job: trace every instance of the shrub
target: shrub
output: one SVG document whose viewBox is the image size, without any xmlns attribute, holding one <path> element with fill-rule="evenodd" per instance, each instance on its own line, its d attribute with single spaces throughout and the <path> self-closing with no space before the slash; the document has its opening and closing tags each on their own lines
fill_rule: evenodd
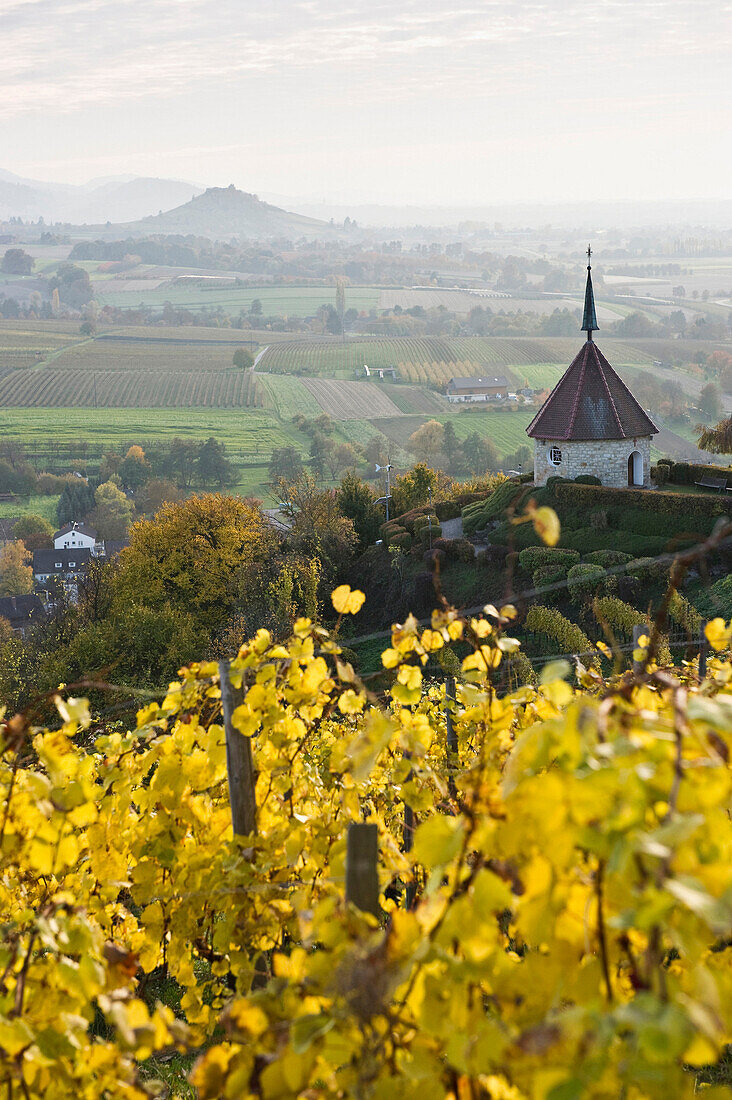
<svg viewBox="0 0 732 1100">
<path fill-rule="evenodd" d="M 619 489 L 600 486 L 581 485 L 571 482 L 562 482 L 554 486 L 554 493 L 557 503 L 566 507 L 580 509 L 588 513 L 594 507 L 608 507 L 642 509 L 652 513 L 676 516 L 716 516 L 726 513 L 732 506 L 732 502 L 720 495 L 684 494 L 656 491 L 651 493 L 642 489 Z"/>
<path fill-rule="evenodd" d="M 634 559 L 628 563 L 627 572 L 630 576 L 634 576 L 640 581 L 644 583 L 659 583 L 667 578 L 669 566 L 667 562 L 661 561 L 648 557 Z"/>
<path fill-rule="evenodd" d="M 532 573 L 533 586 L 537 594 L 540 593 L 542 601 L 547 604 L 555 602 L 563 596 L 566 590 L 566 570 L 557 568 L 553 566 L 542 566 Z M 561 587 L 552 587 L 556 585 Z"/>
<path fill-rule="evenodd" d="M 533 574 L 535 570 L 544 567 L 558 568 L 562 567 L 566 570 L 580 562 L 580 554 L 575 550 L 556 547 L 539 546 L 537 547 L 530 547 L 521 551 L 519 555 L 519 562 L 522 569 Z"/>
<path fill-rule="evenodd" d="M 434 509 L 438 519 L 442 521 L 459 518 L 461 514 L 461 506 L 459 497 L 457 501 L 441 501 L 436 504 Z"/>
<path fill-rule="evenodd" d="M 702 624 L 702 616 L 696 608 L 680 593 L 676 591 L 672 595 L 668 609 L 668 616 L 671 621 L 684 629 L 692 637 L 697 638 Z"/>
<path fill-rule="evenodd" d="M 433 529 L 438 523 L 437 517 L 432 513 L 427 513 L 427 514 L 415 516 L 411 525 L 411 532 L 416 535 L 424 528 L 428 528 L 431 519 Z M 407 524 L 402 525 L 407 526 Z"/>
<path fill-rule="evenodd" d="M 632 560 L 632 555 L 621 551 L 608 549 L 603 549 L 591 552 L 585 556 L 585 561 L 590 564 L 597 565 L 605 569 L 609 569 L 626 563 Z"/>
<path fill-rule="evenodd" d="M 588 563 L 574 565 L 568 571 L 567 580 L 570 597 L 575 603 L 582 603 L 587 602 L 593 598 L 603 586 L 605 579 L 605 572 L 602 567 Z"/>
<path fill-rule="evenodd" d="M 601 485 L 602 483 L 600 479 L 594 475 L 579 475 L 573 479 L 576 484 L 597 485 Z"/>
<path fill-rule="evenodd" d="M 607 509 L 596 509 L 591 512 L 589 517 L 592 530 L 604 530 L 608 528 L 608 523 L 609 517 Z"/>
<path fill-rule="evenodd" d="M 506 562 L 509 555 L 509 551 L 507 546 L 500 544 L 489 544 L 484 551 L 486 564 L 503 566 Z"/>
<path fill-rule="evenodd" d="M 493 519 L 503 516 L 510 506 L 517 505 L 527 491 L 526 487 L 522 487 L 513 480 L 508 480 L 500 483 L 490 496 L 481 505 L 471 506 L 463 510 L 464 530 L 465 534 L 471 534 L 482 528 Z"/>
<path fill-rule="evenodd" d="M 663 487 L 669 480 L 671 471 L 670 467 L 659 462 L 656 467 L 651 469 L 651 477 L 659 487 Z"/>
<path fill-rule="evenodd" d="M 475 548 L 469 540 L 465 539 L 457 539 L 452 540 L 453 546 L 453 552 L 458 561 L 469 563 L 473 562 L 475 558 Z"/>
<path fill-rule="evenodd" d="M 395 546 L 407 551 L 411 550 L 412 544 L 412 537 L 406 529 L 401 529 L 389 534 L 387 541 L 389 546 Z"/>
<path fill-rule="evenodd" d="M 434 543 L 434 539 L 442 537 L 442 528 L 440 524 L 433 522 L 431 528 L 427 524 L 423 525 L 420 529 L 415 532 L 415 537 L 419 539 L 424 544 L 429 544 L 430 535 Z"/>
<path fill-rule="evenodd" d="M 696 602 L 701 614 L 708 618 L 723 617 L 728 622 L 732 617 L 732 572 L 728 574 L 697 595 Z"/>
</svg>

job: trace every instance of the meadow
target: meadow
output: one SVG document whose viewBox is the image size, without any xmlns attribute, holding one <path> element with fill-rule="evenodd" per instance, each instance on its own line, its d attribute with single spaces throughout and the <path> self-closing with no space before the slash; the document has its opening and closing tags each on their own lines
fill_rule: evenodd
<svg viewBox="0 0 732 1100">
<path fill-rule="evenodd" d="M 257 286 L 245 285 L 239 286 L 225 280 L 191 279 L 168 281 L 144 290 L 139 290 L 139 281 L 129 290 L 119 290 L 120 280 L 116 281 L 114 289 L 107 289 L 104 279 L 99 279 L 91 272 L 95 295 L 99 303 L 131 309 L 142 303 L 149 308 L 162 307 L 167 301 L 177 307 L 194 310 L 222 308 L 233 313 L 248 312 L 254 300 L 260 300 L 264 316 L 313 316 L 322 305 L 335 306 L 335 286 Z M 380 305 L 380 288 L 358 286 L 346 288 L 346 308 L 366 312 Z"/>
</svg>

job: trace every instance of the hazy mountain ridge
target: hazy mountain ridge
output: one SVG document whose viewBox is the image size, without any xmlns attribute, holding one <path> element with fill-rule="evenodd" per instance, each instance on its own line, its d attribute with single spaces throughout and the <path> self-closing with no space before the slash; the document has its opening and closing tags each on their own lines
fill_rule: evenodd
<svg viewBox="0 0 732 1100">
<path fill-rule="evenodd" d="M 144 177 L 105 180 L 77 186 L 24 178 L 0 169 L 0 220 L 18 216 L 26 220 L 37 220 L 40 216 L 47 222 L 61 222 L 73 224 L 102 224 L 108 222 L 124 222 L 138 220 L 154 212 L 170 209 L 201 193 L 203 189 L 184 181 Z"/>
</svg>

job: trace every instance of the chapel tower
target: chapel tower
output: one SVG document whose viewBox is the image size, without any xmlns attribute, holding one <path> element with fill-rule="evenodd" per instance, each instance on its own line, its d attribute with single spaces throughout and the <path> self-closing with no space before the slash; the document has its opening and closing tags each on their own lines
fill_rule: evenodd
<svg viewBox="0 0 732 1100">
<path fill-rule="evenodd" d="M 591 248 L 588 247 L 587 277 L 582 328 L 587 334 L 587 340 L 526 430 L 534 442 L 534 484 L 543 485 L 552 474 L 572 479 L 580 475 L 595 475 L 606 487 L 650 486 L 650 457 L 651 439 L 658 429 L 597 347 L 592 336 L 598 327 L 591 275 Z"/>
</svg>

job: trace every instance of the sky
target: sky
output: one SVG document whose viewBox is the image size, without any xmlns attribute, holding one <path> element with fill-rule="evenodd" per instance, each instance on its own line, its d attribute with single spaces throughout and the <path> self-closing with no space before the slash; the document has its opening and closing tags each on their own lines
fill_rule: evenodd
<svg viewBox="0 0 732 1100">
<path fill-rule="evenodd" d="M 33 178 L 82 183 L 92 178 L 125 175 L 173 177 L 202 185 L 235 185 L 249 191 L 335 201 L 463 205 L 514 202 L 638 201 L 727 198 L 732 174 L 732 2 L 713 0 L 340 0 L 0 0 L 0 168 Z"/>
</svg>

